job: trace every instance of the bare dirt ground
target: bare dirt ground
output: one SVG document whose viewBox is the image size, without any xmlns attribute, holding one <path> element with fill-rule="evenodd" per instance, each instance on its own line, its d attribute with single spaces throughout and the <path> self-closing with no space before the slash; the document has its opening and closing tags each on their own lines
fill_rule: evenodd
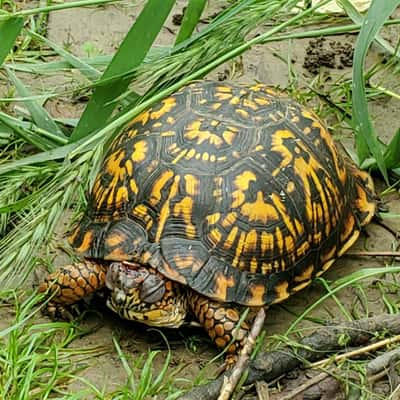
<svg viewBox="0 0 400 400">
<path fill-rule="evenodd" d="M 289 44 L 285 42 L 258 46 L 243 55 L 235 64 L 236 74 L 232 75 L 232 64 L 222 66 L 208 77 L 222 79 L 228 78 L 238 82 L 252 83 L 256 80 L 284 88 L 289 84 L 289 72 L 285 61 L 290 53 L 293 68 L 297 76 L 297 87 L 306 87 L 319 71 L 320 65 L 327 82 L 334 82 L 336 78 L 344 74 L 349 76 L 351 69 L 348 53 L 355 40 L 354 34 L 332 38 L 336 45 L 313 43 L 308 40 L 298 40 Z M 126 375 L 112 342 L 113 335 L 119 338 L 123 351 L 134 359 L 150 350 L 161 349 L 162 353 L 156 364 L 160 368 L 166 356 L 166 345 L 158 332 L 132 322 L 123 321 L 104 308 L 99 308 L 99 314 L 91 313 L 84 319 L 83 326 L 98 326 L 94 332 L 73 343 L 75 347 L 104 346 L 108 352 L 89 362 L 90 366 L 82 374 L 99 388 L 105 387 L 108 392 L 126 380 Z M 114 51 L 140 10 L 140 6 L 124 7 L 113 5 L 96 8 L 74 9 L 51 13 L 48 25 L 48 38 L 60 45 L 67 45 L 70 51 L 80 56 L 85 55 L 89 50 L 108 55 Z M 175 331 L 164 331 L 172 351 L 172 368 L 182 368 L 177 377 L 191 381 L 216 353 L 213 347 L 200 330 L 186 328 Z M 283 334 L 296 316 L 326 292 L 321 285 L 314 284 L 297 295 L 291 298 L 282 305 L 274 306 L 269 310 L 265 328 L 268 335 Z M 387 140 L 394 132 L 400 110 L 400 102 L 385 98 L 371 103 L 371 110 L 375 125 L 382 139 Z M 368 313 L 380 312 L 385 309 L 378 290 L 372 281 L 368 284 L 364 282 L 368 296 L 368 310 L 364 310 L 357 290 L 352 287 L 339 293 L 339 298 L 349 309 L 362 316 Z M 344 256 L 323 276 L 331 282 L 359 269 L 386 265 L 392 260 L 379 258 Z M 376 224 L 371 224 L 352 250 L 384 251 L 393 249 L 398 244 L 391 234 Z M 65 101 L 50 102 L 49 108 L 53 115 L 59 117 L 78 117 L 82 109 L 82 104 L 73 104 L 66 98 Z M 341 317 L 333 300 L 328 300 L 311 316 L 334 320 Z M 170 18 L 158 40 L 157 44 L 171 44 L 178 28 Z M 391 212 L 400 213 L 399 193 L 384 198 Z M 0 329 L 9 317 L 9 310 L 0 309 Z M 206 13 L 211 14 L 220 9 L 224 2 L 216 0 Z M 390 219 L 387 223 L 396 230 L 400 231 L 400 219 Z M 350 134 L 344 131 L 342 137 L 345 146 L 351 146 Z M 369 63 L 375 62 L 380 56 L 375 48 L 369 57 Z M 391 42 L 395 32 L 390 28 L 385 30 L 384 35 Z M 304 334 L 308 333 L 311 323 L 304 322 L 301 326 Z M 174 14 L 180 13 L 185 2 L 180 0 Z M 81 384 L 73 384 L 69 390 L 79 390 Z M 215 369 L 215 365 L 205 373 L 210 376 Z M 384 188 L 383 184 L 377 179 L 377 188 Z M 325 116 L 329 124 L 334 122 Z M 334 54 L 329 54 L 330 47 Z"/>
</svg>

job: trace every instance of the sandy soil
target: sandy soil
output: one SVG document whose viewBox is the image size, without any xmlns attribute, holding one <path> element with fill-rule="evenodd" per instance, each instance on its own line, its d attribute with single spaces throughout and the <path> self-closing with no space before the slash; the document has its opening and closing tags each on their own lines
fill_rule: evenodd
<svg viewBox="0 0 400 400">
<path fill-rule="evenodd" d="M 120 340 L 123 350 L 134 359 L 149 350 L 161 349 L 162 353 L 156 364 L 159 368 L 163 361 L 166 353 L 166 346 L 158 332 L 132 322 L 122 321 L 110 312 L 100 307 L 101 317 L 93 313 L 88 316 L 83 323 L 88 326 L 101 325 L 96 331 L 75 342 L 73 346 L 80 347 L 103 345 L 110 349 L 106 354 L 88 362 L 91 366 L 82 374 L 100 388 L 105 385 L 109 391 L 126 380 L 126 375 L 112 343 L 112 336 L 116 335 Z M 100 53 L 109 54 L 115 50 L 119 42 L 131 25 L 140 10 L 140 6 L 124 7 L 114 5 L 91 9 L 73 9 L 52 13 L 49 18 L 48 38 L 59 44 L 67 45 L 71 51 L 79 56 L 85 55 L 85 48 L 94 48 Z M 314 76 L 311 72 L 303 67 L 307 51 L 310 47 L 310 40 L 298 40 L 289 46 L 288 43 L 275 43 L 263 46 L 257 46 L 240 58 L 241 72 L 232 77 L 237 82 L 247 82 L 260 81 L 283 88 L 287 87 L 289 77 L 286 64 L 282 59 L 286 60 L 289 52 L 293 67 L 297 75 L 299 87 L 306 86 Z M 205 364 L 217 353 L 200 330 L 184 329 L 177 331 L 164 331 L 172 349 L 172 367 L 188 366 L 177 375 L 182 378 L 192 379 Z M 306 306 L 311 304 L 325 292 L 319 284 L 313 285 L 281 305 L 273 307 L 269 310 L 265 327 L 268 335 L 283 333 L 294 319 L 294 315 L 302 312 Z M 371 111 L 380 136 L 385 140 L 392 135 L 400 110 L 400 103 L 392 99 L 384 99 L 371 103 Z M 358 269 L 386 265 L 390 260 L 346 256 L 336 262 L 324 278 L 333 281 Z M 390 250 L 396 245 L 394 238 L 380 226 L 371 224 L 353 249 Z M 58 99 L 56 103 L 50 103 L 50 110 L 54 116 L 77 117 L 83 108 L 70 103 L 66 98 L 65 103 Z M 341 292 L 339 296 L 342 302 L 362 316 L 367 312 L 361 306 L 356 289 L 350 288 Z M 323 67 L 323 74 L 328 75 L 334 81 L 338 76 L 349 75 L 351 68 L 335 61 L 332 65 Z M 328 319 L 342 318 L 338 312 L 332 299 L 322 305 L 313 315 Z M 369 302 L 369 312 L 378 312 L 384 309 L 377 290 L 372 283 L 367 290 Z M 158 44 L 170 44 L 173 40 L 173 35 L 178 29 L 170 17 L 166 26 L 157 41 Z M 387 198 L 390 211 L 400 213 L 400 205 L 398 193 Z M 210 78 L 220 78 L 225 74 L 230 75 L 230 65 L 225 65 L 210 74 Z M 333 37 L 332 40 L 345 44 L 355 43 L 355 35 Z M 9 316 L 9 310 L 0 309 L 0 330 Z M 221 8 L 222 0 L 214 3 L 206 12 L 210 14 Z M 392 219 L 387 222 L 395 229 L 400 230 L 400 219 Z M 369 57 L 370 64 L 378 59 L 380 53 L 375 49 Z M 385 30 L 385 36 L 390 40 L 393 36 L 393 28 Z M 181 12 L 183 1 L 179 1 L 175 13 Z M 312 325 L 305 321 L 301 326 L 306 331 Z M 80 385 L 72 384 L 70 390 L 78 390 Z M 345 140 L 345 146 L 351 146 L 351 141 Z M 384 186 L 377 180 L 378 187 Z M 350 136 L 344 132 L 343 137 Z"/>
</svg>

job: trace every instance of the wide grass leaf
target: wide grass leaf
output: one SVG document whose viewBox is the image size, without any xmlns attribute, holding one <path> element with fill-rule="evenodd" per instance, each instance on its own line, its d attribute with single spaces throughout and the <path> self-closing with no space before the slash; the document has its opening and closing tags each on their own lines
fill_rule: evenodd
<svg viewBox="0 0 400 400">
<path fill-rule="evenodd" d="M 397 6 L 400 5 L 400 0 L 373 0 L 363 23 L 355 48 L 353 72 L 353 90 L 352 94 L 353 110 L 353 121 L 356 137 L 356 144 L 357 152 L 360 164 L 372 154 L 375 159 L 379 169 L 386 181 L 388 180 L 384 157 L 382 152 L 369 115 L 367 98 L 365 90 L 364 73 L 364 64 L 367 53 L 370 46 L 382 26 L 392 13 Z"/>
<path fill-rule="evenodd" d="M 363 24 L 363 16 L 352 3 L 348 0 L 339 0 L 339 1 L 347 14 L 356 24 Z M 384 39 L 378 34 L 376 34 L 374 39 L 377 44 L 385 51 L 389 54 L 396 56 L 396 51 L 393 46 L 391 46 L 389 42 Z"/>
<path fill-rule="evenodd" d="M 206 0 L 190 0 L 184 14 L 181 26 L 175 42 L 175 44 L 178 44 L 190 37 L 198 23 L 206 4 Z"/>
<path fill-rule="evenodd" d="M 385 164 L 388 169 L 392 169 L 399 168 L 400 166 L 400 128 L 399 128 L 389 144 L 386 149 L 384 156 Z"/>
<path fill-rule="evenodd" d="M 8 19 L 0 22 L 0 67 L 12 48 L 18 35 L 19 35 L 23 26 L 24 22 L 23 18 L 19 17 L 12 17 Z"/>
<path fill-rule="evenodd" d="M 82 60 L 46 38 L 32 31 L 28 31 L 29 34 L 36 39 L 44 43 L 51 48 L 63 58 L 67 61 L 69 65 L 77 69 L 87 78 L 92 81 L 96 80 L 101 76 L 101 72 L 92 66 Z"/>
<path fill-rule="evenodd" d="M 149 0 L 138 17 L 136 21 L 124 39 L 105 72 L 101 78 L 106 79 L 122 74 L 135 68 L 142 62 L 160 31 L 176 0 Z M 115 99 L 119 97 L 127 88 L 130 82 L 129 79 L 120 79 L 109 84 L 96 87 L 90 100 L 76 128 L 71 136 L 71 141 L 75 141 L 104 126 L 116 106 Z"/>
<path fill-rule="evenodd" d="M 38 127 L 49 133 L 47 136 L 49 137 L 52 135 L 66 139 L 66 137 L 58 126 L 47 112 L 37 101 L 33 100 L 26 100 L 24 103 L 28 110 L 33 120 Z M 21 97 L 29 97 L 32 95 L 28 89 L 18 77 L 10 70 L 6 69 L 9 76 L 11 80 L 15 86 L 18 92 Z M 45 142 L 48 142 L 47 137 Z"/>
</svg>

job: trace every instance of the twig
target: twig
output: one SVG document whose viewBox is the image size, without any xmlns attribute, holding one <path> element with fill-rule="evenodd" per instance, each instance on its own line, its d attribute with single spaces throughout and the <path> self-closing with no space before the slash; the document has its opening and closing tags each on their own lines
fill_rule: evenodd
<svg viewBox="0 0 400 400">
<path fill-rule="evenodd" d="M 256 386 L 257 398 L 259 400 L 269 400 L 269 396 L 268 385 L 265 381 L 257 381 L 255 385 Z"/>
<path fill-rule="evenodd" d="M 388 372 L 387 370 L 384 370 L 374 375 L 368 376 L 368 381 L 371 385 L 372 384 L 387 376 Z"/>
<path fill-rule="evenodd" d="M 311 364 L 310 367 L 314 368 L 324 366 L 330 363 L 339 361 L 343 359 L 346 359 L 373 351 L 390 344 L 400 341 L 400 335 L 396 335 L 396 336 L 386 339 L 377 342 L 349 352 L 338 355 L 334 357 L 325 359 Z"/>
<path fill-rule="evenodd" d="M 395 362 L 400 359 L 400 349 L 396 347 L 396 349 L 386 352 L 378 356 L 374 359 L 369 362 L 366 367 L 366 373 L 370 376 L 375 375 L 384 369 L 388 367 L 391 363 Z"/>
<path fill-rule="evenodd" d="M 371 256 L 371 257 L 375 256 L 380 257 L 378 256 L 385 257 L 400 257 L 400 251 L 354 251 L 350 251 L 345 254 L 346 256 L 357 257 L 367 257 Z"/>
<path fill-rule="evenodd" d="M 301 393 L 311 387 L 317 384 L 325 379 L 331 375 L 327 374 L 329 373 L 323 372 L 308 380 L 286 395 L 280 397 L 280 400 L 290 400 L 294 398 Z"/>
<path fill-rule="evenodd" d="M 219 395 L 218 400 L 228 400 L 231 396 L 244 371 L 247 366 L 251 353 L 254 347 L 256 341 L 263 327 L 265 319 L 265 311 L 262 306 L 257 313 L 257 314 L 252 325 L 252 327 L 240 352 L 239 357 L 229 377 L 224 376 L 224 382 Z"/>
<path fill-rule="evenodd" d="M 304 338 L 294 347 L 288 346 L 284 346 L 278 350 L 270 352 L 262 352 L 257 355 L 256 359 L 251 361 L 249 365 L 247 379 L 245 384 L 249 385 L 257 381 L 263 380 L 269 382 L 277 377 L 302 365 L 304 360 L 311 362 L 317 361 L 331 352 L 337 351 L 340 346 L 340 339 L 344 334 L 348 339 L 346 344 L 352 346 L 365 344 L 378 332 L 384 332 L 387 334 L 400 335 L 400 314 L 382 314 L 377 316 L 360 320 L 342 323 L 341 325 L 328 326 L 320 328 L 313 334 Z M 181 397 L 181 400 L 195 400 L 199 399 L 206 400 L 217 399 L 219 393 L 224 379 L 221 377 L 207 384 L 196 387 Z"/>
</svg>

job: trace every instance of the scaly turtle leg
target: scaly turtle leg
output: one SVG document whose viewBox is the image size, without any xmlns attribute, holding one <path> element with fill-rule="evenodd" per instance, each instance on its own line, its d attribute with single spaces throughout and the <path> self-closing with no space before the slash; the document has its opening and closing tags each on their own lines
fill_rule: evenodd
<svg viewBox="0 0 400 400">
<path fill-rule="evenodd" d="M 47 304 L 46 312 L 51 318 L 55 319 L 59 318 L 69 320 L 73 319 L 72 313 L 68 310 L 68 306 L 72 305 L 89 295 L 105 286 L 106 270 L 106 266 L 87 260 L 83 262 L 72 264 L 62 267 L 53 273 L 48 275 L 38 288 L 41 293 L 48 291 L 52 298 Z"/>
<path fill-rule="evenodd" d="M 238 353 L 243 346 L 250 329 L 249 319 L 243 321 L 240 327 L 237 326 L 240 319 L 240 307 L 236 307 L 232 305 L 217 302 L 193 292 L 189 296 L 189 301 L 191 309 L 193 313 L 204 328 L 217 347 L 222 350 L 232 341 L 233 337 L 237 338 L 227 349 L 225 366 L 229 368 L 236 362 Z"/>
</svg>

